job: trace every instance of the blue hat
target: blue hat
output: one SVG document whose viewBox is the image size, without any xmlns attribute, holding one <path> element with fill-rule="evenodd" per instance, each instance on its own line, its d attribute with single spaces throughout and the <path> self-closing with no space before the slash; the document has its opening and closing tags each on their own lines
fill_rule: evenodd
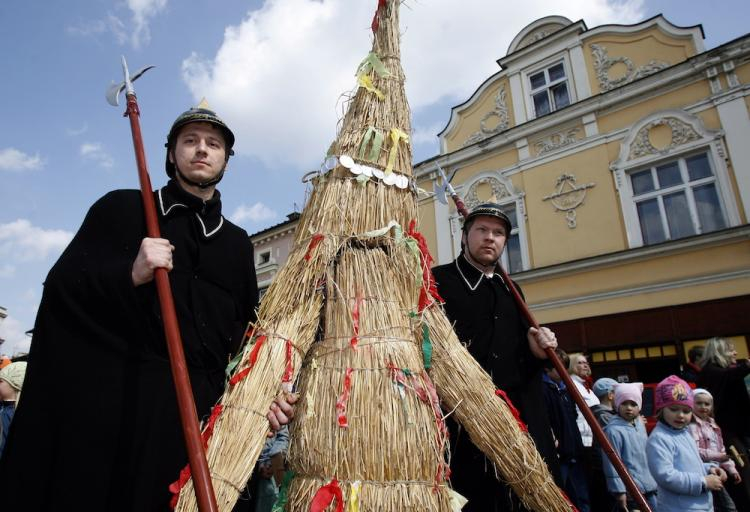
<svg viewBox="0 0 750 512">
<path fill-rule="evenodd" d="M 598 397 L 604 396 L 611 391 L 613 391 L 615 386 L 619 383 L 613 379 L 604 377 L 606 378 L 601 378 L 595 381 L 592 387 L 592 392 Z"/>
</svg>

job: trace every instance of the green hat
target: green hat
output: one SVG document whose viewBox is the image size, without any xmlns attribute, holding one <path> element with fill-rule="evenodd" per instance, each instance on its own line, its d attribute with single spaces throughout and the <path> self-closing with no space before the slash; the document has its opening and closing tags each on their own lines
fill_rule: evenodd
<svg viewBox="0 0 750 512">
<path fill-rule="evenodd" d="M 505 225 L 508 237 L 511 234 L 512 226 L 510 219 L 502 210 L 499 204 L 491 202 L 487 202 L 485 203 L 480 203 L 471 210 L 463 222 L 465 227 L 470 221 L 479 216 L 488 216 L 497 218 Z"/>
<path fill-rule="evenodd" d="M 175 167 L 169 158 L 169 152 L 174 146 L 175 140 L 181 128 L 188 124 L 198 122 L 203 122 L 211 124 L 219 128 L 223 134 L 226 146 L 226 160 L 230 156 L 234 154 L 233 147 L 235 140 L 234 134 L 222 119 L 213 111 L 209 109 L 206 101 L 204 98 L 199 105 L 188 110 L 180 114 L 174 122 L 169 132 L 165 146 L 167 150 L 165 166 L 169 178 L 174 177 L 175 171 Z"/>
</svg>

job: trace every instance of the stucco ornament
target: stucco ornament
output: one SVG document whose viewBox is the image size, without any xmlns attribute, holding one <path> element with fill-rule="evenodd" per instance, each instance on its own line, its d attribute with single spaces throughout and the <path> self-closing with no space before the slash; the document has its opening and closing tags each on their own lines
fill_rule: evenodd
<svg viewBox="0 0 750 512">
<path fill-rule="evenodd" d="M 514 191 L 509 189 L 509 186 L 498 179 L 494 177 L 484 177 L 474 182 L 469 188 L 464 198 L 465 205 L 470 209 L 479 204 L 487 200 L 478 197 L 478 192 L 480 187 L 485 184 L 489 186 L 492 192 L 492 202 L 502 202 L 503 198 L 508 198 L 514 196 Z"/>
<path fill-rule="evenodd" d="M 480 130 L 467 138 L 463 145 L 466 146 L 483 140 L 492 135 L 508 129 L 509 123 L 508 108 L 506 102 L 506 95 L 505 86 L 503 85 L 498 90 L 495 100 L 495 108 L 483 116 L 480 122 Z M 498 121 L 492 126 L 488 126 L 489 121 L 493 119 Z"/>
<path fill-rule="evenodd" d="M 586 190 L 595 186 L 595 183 L 589 183 L 581 185 L 577 185 L 575 175 L 564 173 L 557 178 L 556 183 L 556 188 L 554 193 L 543 198 L 544 201 L 550 200 L 556 210 L 565 212 L 568 226 L 572 230 L 577 226 L 576 215 L 576 208 L 582 205 L 586 196 Z"/>
<path fill-rule="evenodd" d="M 701 137 L 692 126 L 675 117 L 663 117 L 650 122 L 642 127 L 636 135 L 630 147 L 630 152 L 628 158 L 630 160 L 652 154 L 663 154 L 669 152 L 673 148 L 701 138 Z M 650 131 L 654 128 L 663 125 L 668 126 L 671 130 L 671 139 L 668 145 L 663 148 L 656 148 L 652 143 L 649 136 Z"/>
<path fill-rule="evenodd" d="M 577 142 L 577 134 L 580 130 L 580 128 L 576 127 L 559 133 L 555 133 L 535 142 L 538 156 L 554 150 Z"/>
<path fill-rule="evenodd" d="M 633 81 L 655 73 L 670 66 L 669 62 L 651 59 L 647 64 L 636 68 L 632 61 L 628 58 L 623 56 L 615 57 L 609 57 L 606 47 L 596 44 L 590 45 L 594 59 L 594 66 L 599 85 L 601 91 L 605 92 Z M 622 75 L 616 78 L 610 78 L 609 73 L 610 69 L 617 64 L 623 64 L 626 68 L 626 72 Z"/>
</svg>

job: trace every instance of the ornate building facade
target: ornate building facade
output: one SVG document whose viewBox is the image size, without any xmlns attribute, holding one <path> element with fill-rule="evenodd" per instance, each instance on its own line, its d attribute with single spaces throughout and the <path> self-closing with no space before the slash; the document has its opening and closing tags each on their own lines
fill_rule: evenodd
<svg viewBox="0 0 750 512">
<path fill-rule="evenodd" d="M 529 25 L 514 38 L 505 56 L 497 61 L 501 69 L 482 83 L 466 102 L 453 108 L 446 128 L 439 134 L 440 154 L 414 166 L 419 188 L 431 191 L 442 184 L 436 167 L 446 169 L 453 185 L 469 206 L 492 198 L 503 205 L 514 226 L 502 261 L 522 288 L 537 319 L 555 329 L 565 349 L 589 351 L 598 374 L 649 381 L 678 370 L 688 349 L 712 336 L 732 337 L 740 353 L 746 355 L 750 330 L 750 115 L 750 34 L 706 51 L 701 26 L 677 27 L 660 15 L 632 26 L 606 25 L 589 29 L 584 22 L 551 15 Z M 453 205 L 440 203 L 438 194 L 426 194 L 420 202 L 421 225 L 437 263 L 450 262 L 460 251 L 461 222 Z"/>
</svg>

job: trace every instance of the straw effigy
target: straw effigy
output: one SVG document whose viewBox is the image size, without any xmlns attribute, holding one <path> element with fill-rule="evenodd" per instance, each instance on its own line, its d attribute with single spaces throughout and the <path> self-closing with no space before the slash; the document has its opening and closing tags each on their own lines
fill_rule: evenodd
<svg viewBox="0 0 750 512">
<path fill-rule="evenodd" d="M 573 508 L 555 484 L 514 409 L 498 396 L 490 378 L 458 340 L 441 307 L 429 268 L 431 260 L 422 236 L 416 230 L 416 189 L 412 178 L 409 111 L 400 61 L 398 0 L 380 0 L 373 22 L 374 48 L 357 70 L 358 88 L 345 115 L 339 135 L 330 148 L 324 171 L 313 179 L 313 190 L 298 225 L 293 252 L 264 297 L 256 322 L 225 393 L 204 427 L 209 467 L 220 511 L 230 511 L 247 482 L 265 441 L 268 428 L 266 409 L 286 383 L 298 382 L 300 398 L 290 430 L 289 469 L 274 510 L 322 511 L 331 506 L 352 511 L 459 510 L 448 480 L 448 437 L 441 405 L 454 414 L 476 444 L 495 465 L 500 478 L 508 482 L 528 509 L 547 512 L 569 511 Z M 179 511 L 195 511 L 197 506 L 188 468 L 173 486 Z"/>
</svg>

